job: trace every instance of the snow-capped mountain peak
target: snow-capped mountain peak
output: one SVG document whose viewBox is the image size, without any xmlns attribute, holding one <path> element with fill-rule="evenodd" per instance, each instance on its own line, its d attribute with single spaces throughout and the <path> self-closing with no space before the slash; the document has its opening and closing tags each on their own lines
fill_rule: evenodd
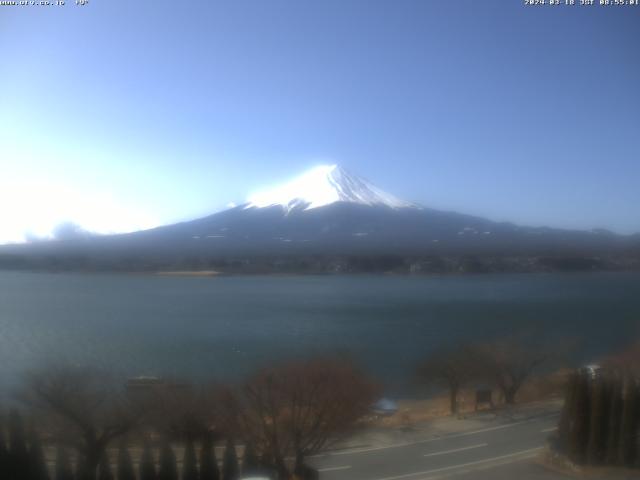
<svg viewBox="0 0 640 480">
<path fill-rule="evenodd" d="M 350 173 L 336 165 L 321 165 L 310 170 L 289 182 L 271 189 L 250 196 L 244 208 L 260 208 L 279 205 L 288 211 L 297 207 L 307 210 L 324 206 L 337 202 L 345 202 L 366 205 L 381 205 L 393 208 L 401 208 L 416 207 L 416 205 L 402 200 L 380 189 L 363 179 Z"/>
</svg>

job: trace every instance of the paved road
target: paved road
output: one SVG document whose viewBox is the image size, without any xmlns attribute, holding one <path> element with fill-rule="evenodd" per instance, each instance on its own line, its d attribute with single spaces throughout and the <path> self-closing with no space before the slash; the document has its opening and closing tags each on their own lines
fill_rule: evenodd
<svg viewBox="0 0 640 480">
<path fill-rule="evenodd" d="M 558 419 L 558 414 L 548 414 L 533 418 L 501 424 L 490 425 L 483 428 L 409 442 L 377 447 L 366 447 L 330 453 L 309 459 L 311 463 L 321 470 L 321 480 L 431 480 L 454 477 L 466 480 L 487 479 L 549 480 L 564 479 L 564 476 L 553 474 L 538 466 L 532 461 L 544 446 L 547 438 L 554 429 Z"/>
</svg>

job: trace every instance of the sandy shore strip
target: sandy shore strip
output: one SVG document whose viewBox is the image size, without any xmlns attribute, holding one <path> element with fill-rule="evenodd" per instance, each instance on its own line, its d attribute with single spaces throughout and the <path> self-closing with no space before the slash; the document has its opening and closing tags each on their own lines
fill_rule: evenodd
<svg viewBox="0 0 640 480">
<path fill-rule="evenodd" d="M 181 276 L 202 277 L 206 277 L 217 276 L 222 273 L 217 271 L 211 270 L 200 270 L 198 271 L 161 271 L 155 272 L 155 275 L 166 276 Z"/>
</svg>

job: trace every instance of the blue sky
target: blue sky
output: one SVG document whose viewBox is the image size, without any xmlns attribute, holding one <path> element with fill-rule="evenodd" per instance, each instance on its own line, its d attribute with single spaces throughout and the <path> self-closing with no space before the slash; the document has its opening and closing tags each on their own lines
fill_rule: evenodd
<svg viewBox="0 0 640 480">
<path fill-rule="evenodd" d="M 338 163 L 402 198 L 430 206 L 530 224 L 581 228 L 604 227 L 626 233 L 640 230 L 640 7 L 526 7 L 522 1 L 328 0 L 245 0 L 198 2 L 92 0 L 82 8 L 69 1 L 65 7 L 0 7 L 0 128 L 0 242 L 20 239 L 26 230 L 44 236 L 59 221 L 72 220 L 98 231 L 127 230 L 204 215 L 245 199 L 252 192 L 288 179 L 319 163 Z"/>
</svg>

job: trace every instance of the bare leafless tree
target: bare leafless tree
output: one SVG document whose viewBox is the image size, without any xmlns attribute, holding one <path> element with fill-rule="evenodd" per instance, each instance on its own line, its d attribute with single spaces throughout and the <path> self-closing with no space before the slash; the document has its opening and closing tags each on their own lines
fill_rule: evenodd
<svg viewBox="0 0 640 480">
<path fill-rule="evenodd" d="M 285 459 L 290 456 L 295 458 L 298 468 L 302 465 L 306 456 L 320 451 L 349 432 L 359 420 L 369 411 L 376 394 L 376 387 L 349 361 L 339 358 L 318 358 L 307 361 L 287 364 L 273 368 L 265 369 L 250 379 L 242 390 L 240 398 L 242 407 L 240 420 L 243 430 L 255 446 L 260 448 L 264 454 L 284 476 L 288 471 Z"/>
<path fill-rule="evenodd" d="M 506 404 L 511 405 L 515 403 L 517 394 L 523 385 L 541 365 L 553 359 L 555 348 L 536 344 L 524 335 L 509 337 L 478 345 L 473 349 L 476 363 L 481 375 L 496 385 L 502 393 Z"/>
<path fill-rule="evenodd" d="M 109 444 L 135 427 L 143 415 L 125 397 L 122 387 L 109 376 L 102 372 L 85 368 L 48 368 L 29 375 L 23 398 L 56 442 L 74 447 L 83 466 L 82 480 L 94 480 L 99 462 Z"/>
<path fill-rule="evenodd" d="M 448 389 L 450 402 L 450 413 L 455 415 L 458 411 L 458 395 L 461 388 L 467 383 L 474 379 L 478 374 L 477 365 L 475 361 L 475 356 L 471 348 L 467 346 L 454 346 L 454 347 L 439 349 L 432 352 L 428 356 L 418 367 L 418 376 L 420 381 L 427 385 L 436 385 L 444 387 Z"/>
<path fill-rule="evenodd" d="M 157 388 L 146 398 L 147 424 L 156 431 L 172 438 L 179 438 L 190 441 L 213 435 L 225 435 L 229 427 L 230 421 L 225 417 L 231 413 L 226 395 L 228 388 L 217 384 L 196 385 L 182 381 L 165 381 L 161 388 Z"/>
</svg>

